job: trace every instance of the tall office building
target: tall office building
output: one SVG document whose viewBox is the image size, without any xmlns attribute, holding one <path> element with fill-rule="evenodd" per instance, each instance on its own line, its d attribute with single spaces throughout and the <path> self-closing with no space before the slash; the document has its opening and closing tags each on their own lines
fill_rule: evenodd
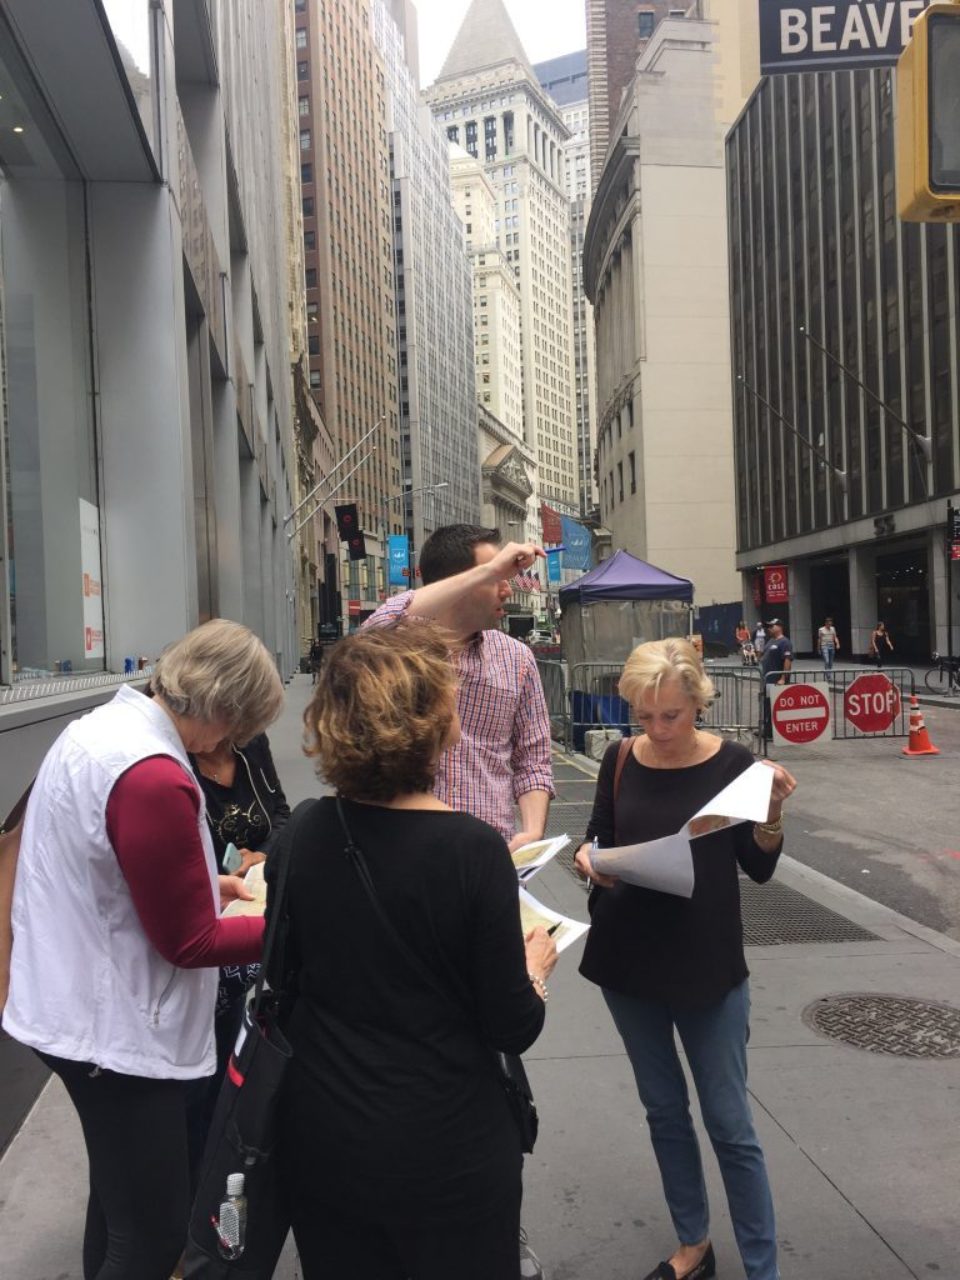
<svg viewBox="0 0 960 1280">
<path fill-rule="evenodd" d="M 595 364 L 596 358 L 593 311 L 584 291 L 582 264 L 584 237 L 592 200 L 587 59 L 585 49 L 534 66 L 542 86 L 558 106 L 570 136 L 564 146 L 566 187 L 570 208 L 570 239 L 574 359 L 574 400 L 577 429 L 577 454 L 581 515 L 593 516 L 597 503 L 597 491 L 594 476 L 593 458 L 596 442 L 595 417 L 596 391 Z"/>
<path fill-rule="evenodd" d="M 48 745 L 72 718 L 109 697 L 136 669 L 193 626 L 217 614 L 246 623 L 262 638 L 286 678 L 298 664 L 297 564 L 284 524 L 296 494 L 295 382 L 290 364 L 296 341 L 290 295 L 290 218 L 283 199 L 289 168 L 289 92 L 282 6 L 183 5 L 150 7 L 71 0 L 50 23 L 48 7 L 26 2 L 0 5 L 0 73 L 5 121 L 0 168 L 0 367 L 5 395 L 0 406 L 0 810 L 6 811 L 35 772 Z"/>
<path fill-rule="evenodd" d="M 461 225 L 452 205 L 446 138 L 419 97 L 414 66 L 406 58 L 417 47 L 413 16 L 400 0 L 373 0 L 373 35 L 385 68 L 387 133 L 390 152 L 403 481 L 403 491 L 390 508 L 406 527 L 415 553 L 439 523 L 478 523 L 480 516 L 480 468 L 478 463 L 471 276 Z"/>
<path fill-rule="evenodd" d="M 876 620 L 883 618 L 894 640 L 893 662 L 926 662 L 932 650 L 957 654 L 960 614 L 951 580 L 949 505 L 960 495 L 960 226 L 901 223 L 896 204 L 894 75 L 882 70 L 770 77 L 757 88 L 728 136 L 726 146 L 731 257 L 730 299 L 737 491 L 738 565 L 744 575 L 744 597 L 765 605 L 765 566 L 779 566 L 788 584 L 789 602 L 775 606 L 788 616 L 795 648 L 810 651 L 823 616 L 833 616 L 846 654 L 865 655 Z"/>
<path fill-rule="evenodd" d="M 521 328 L 521 303 L 513 267 L 499 246 L 496 229 L 497 195 L 479 162 L 454 143 L 450 143 L 450 167 L 454 207 L 462 225 L 462 233 L 473 271 L 473 333 L 477 399 L 482 407 L 518 436 L 523 434 L 523 408 L 520 334 Z"/>
<path fill-rule="evenodd" d="M 660 21 L 671 13 L 683 12 L 692 7 L 690 0 L 645 0 L 641 3 L 631 0 L 586 0 L 587 51 L 589 79 L 590 145 L 592 186 L 596 191 L 610 143 L 614 124 L 622 106 L 624 95 L 634 77 L 637 60 Z"/>
<path fill-rule="evenodd" d="M 337 502 L 356 501 L 367 538 L 367 561 L 349 561 L 341 554 L 340 589 L 345 616 L 354 626 L 376 607 L 386 585 L 386 560 L 380 538 L 385 504 L 390 532 L 404 531 L 398 502 L 403 471 L 399 423 L 392 215 L 385 72 L 374 38 L 370 0 L 343 0 L 336 4 L 295 0 L 298 97 L 311 386 L 341 461 L 378 421 L 381 426 L 336 473 Z"/>
<path fill-rule="evenodd" d="M 565 186 L 563 146 L 569 135 L 559 112 L 540 87 L 502 0 L 473 0 L 436 83 L 424 95 L 451 140 L 480 162 L 497 195 L 497 242 L 513 268 L 521 297 L 524 436 L 537 458 L 541 497 L 571 514 L 578 513 L 577 448 L 572 389 L 573 346 L 569 245 L 569 213 Z"/>
<path fill-rule="evenodd" d="M 734 476 L 729 371 L 728 263 L 723 140 L 729 124 L 722 87 L 727 61 L 718 24 L 683 16 L 661 20 L 643 51 L 613 131 L 615 139 L 595 193 L 584 248 L 585 287 L 594 305 L 597 334 L 598 429 L 597 464 L 602 522 L 613 534 L 613 543 L 695 582 L 698 603 L 734 603 L 742 596 L 735 564 Z"/>
</svg>

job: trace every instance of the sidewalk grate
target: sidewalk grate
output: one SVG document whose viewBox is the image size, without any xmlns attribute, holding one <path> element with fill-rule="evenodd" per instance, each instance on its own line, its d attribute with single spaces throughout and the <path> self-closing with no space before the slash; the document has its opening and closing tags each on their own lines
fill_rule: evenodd
<svg viewBox="0 0 960 1280">
<path fill-rule="evenodd" d="M 876 940 L 876 935 L 793 889 L 774 880 L 761 885 L 741 875 L 740 886 L 745 945 L 761 946 L 813 943 L 838 943 Z"/>
<path fill-rule="evenodd" d="M 822 997 L 803 1010 L 803 1022 L 818 1034 L 870 1052 L 912 1058 L 938 1059 L 960 1057 L 960 1009 L 912 997 L 855 993 Z"/>
</svg>

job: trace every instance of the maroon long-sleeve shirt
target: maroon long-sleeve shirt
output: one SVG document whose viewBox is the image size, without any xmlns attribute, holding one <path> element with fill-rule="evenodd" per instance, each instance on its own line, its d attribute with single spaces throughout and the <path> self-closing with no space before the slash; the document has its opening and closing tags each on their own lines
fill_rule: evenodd
<svg viewBox="0 0 960 1280">
<path fill-rule="evenodd" d="M 157 756 L 140 761 L 121 776 L 112 789 L 106 808 L 107 831 L 143 929 L 154 948 L 170 963 L 185 969 L 256 962 L 261 955 L 264 921 L 259 917 L 241 916 L 224 919 L 218 915 L 211 892 L 207 862 L 198 827 L 199 798 L 195 786 L 173 757 Z"/>
</svg>

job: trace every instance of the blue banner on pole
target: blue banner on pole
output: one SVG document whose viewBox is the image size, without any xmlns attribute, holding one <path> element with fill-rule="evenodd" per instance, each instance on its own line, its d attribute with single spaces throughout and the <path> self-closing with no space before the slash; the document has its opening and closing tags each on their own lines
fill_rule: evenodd
<svg viewBox="0 0 960 1280">
<path fill-rule="evenodd" d="M 548 583 L 553 584 L 559 584 L 561 580 L 561 551 L 552 551 L 548 549 L 546 554 Z"/>
<path fill-rule="evenodd" d="M 561 520 L 564 551 L 563 552 L 563 568 L 586 573 L 592 566 L 591 534 L 586 527 L 570 517 L 562 516 Z"/>
<path fill-rule="evenodd" d="M 409 538 L 405 535 L 390 535 L 388 542 L 389 568 L 389 585 L 394 586 L 400 585 L 402 586 L 411 585 L 409 581 Z"/>
</svg>

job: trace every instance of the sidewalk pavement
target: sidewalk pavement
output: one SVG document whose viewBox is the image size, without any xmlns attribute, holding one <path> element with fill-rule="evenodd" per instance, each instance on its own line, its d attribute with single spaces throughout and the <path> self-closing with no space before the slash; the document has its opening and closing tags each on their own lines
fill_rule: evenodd
<svg viewBox="0 0 960 1280">
<path fill-rule="evenodd" d="M 751 1094 L 776 1198 L 783 1280 L 908 1280 L 959 1276 L 960 1210 L 956 1188 L 960 1183 L 960 1036 L 953 1035 L 953 1058 L 915 1058 L 874 1053 L 823 1037 L 803 1022 L 804 1009 L 823 997 L 843 993 L 891 994 L 956 1005 L 960 983 L 960 943 L 933 932 L 784 856 L 774 883 L 745 897 L 748 929 L 756 936 L 820 930 L 825 935 L 861 934 L 861 939 L 757 945 L 747 948 L 752 980 Z M 671 1252 L 673 1237 L 628 1063 L 598 991 L 578 976 L 579 946 L 563 954 L 553 977 L 546 1030 L 526 1058 L 541 1117 L 541 1137 L 526 1169 L 524 1223 L 551 1280 L 636 1280 Z M 85 1165 L 76 1118 L 58 1085 L 50 1085 L 0 1164 L 0 1275 L 11 1280 L 79 1280 Z M 300 677 L 290 689 L 290 707 L 270 738 L 292 803 L 317 789 L 297 751 L 299 712 L 310 690 Z M 576 838 L 596 766 L 563 760 L 555 818 Z M 713 1234 L 721 1280 L 743 1277 L 713 1157 L 705 1146 L 708 1185 L 714 1210 Z M 584 919 L 586 895 L 559 859 L 539 875 L 531 890 L 547 904 Z M 279 1280 L 296 1280 L 292 1250 L 276 1273 Z"/>
</svg>

